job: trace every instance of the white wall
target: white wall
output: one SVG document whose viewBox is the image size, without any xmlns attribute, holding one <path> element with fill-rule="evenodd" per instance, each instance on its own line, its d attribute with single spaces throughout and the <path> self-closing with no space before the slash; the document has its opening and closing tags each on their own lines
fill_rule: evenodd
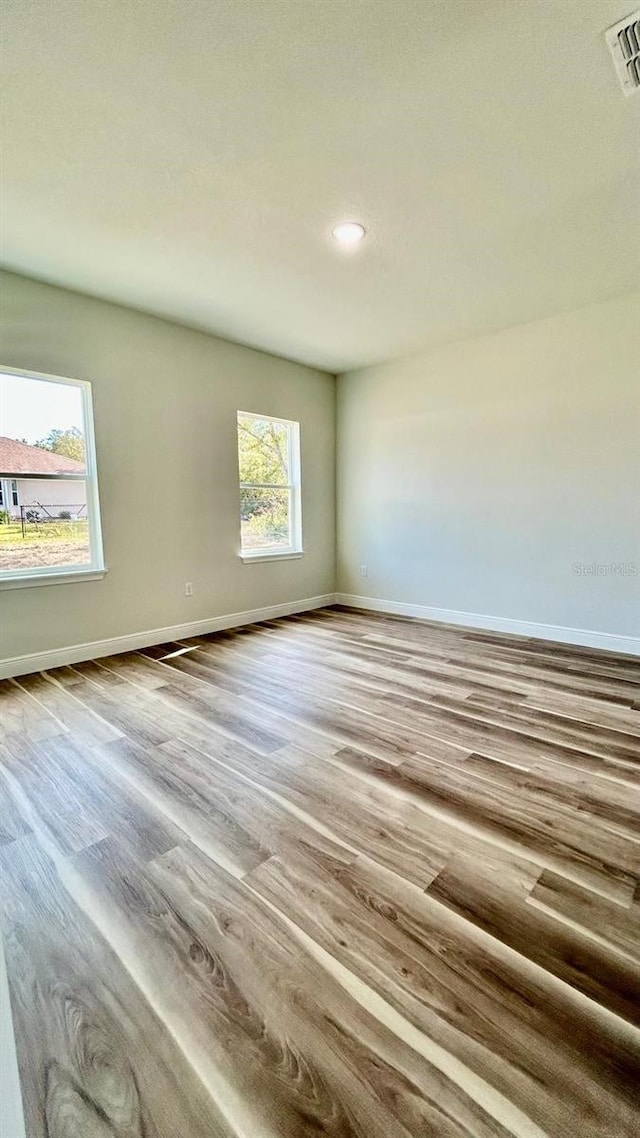
<svg viewBox="0 0 640 1138">
<path fill-rule="evenodd" d="M 0 660 L 8 658 L 332 593 L 335 567 L 334 466 L 335 382 L 331 376 L 152 317 L 12 274 L 0 275 L 0 361 L 5 365 L 92 381 L 105 554 L 109 572 L 102 581 L 0 591 Z M 236 437 L 236 409 L 255 411 L 301 421 L 304 555 L 301 560 L 245 565 L 240 561 Z M 193 581 L 195 596 L 184 597 L 184 582 Z"/>
<path fill-rule="evenodd" d="M 20 517 L 20 506 L 42 503 L 46 506 L 74 506 L 82 511 L 82 516 L 87 517 L 87 494 L 84 480 L 75 480 L 17 479 L 17 485 L 19 505 L 9 507 L 10 511 Z"/>
<path fill-rule="evenodd" d="M 640 564 L 640 371 L 637 352 L 640 294 L 345 376 L 339 380 L 339 589 L 346 594 L 487 616 L 499 625 L 499 618 L 640 636 L 640 576 L 576 573 L 573 565 Z M 0 591 L 0 660 L 9 658 L 333 593 L 334 580 L 334 380 L 324 374 L 157 319 L 10 274 L 0 275 L 0 362 L 6 365 L 88 379 L 93 383 L 107 575 L 103 581 Z M 240 408 L 301 420 L 305 556 L 301 560 L 243 565 L 239 558 L 235 413 Z M 184 581 L 194 582 L 195 597 L 184 597 Z"/>
<path fill-rule="evenodd" d="M 340 377 L 338 392 L 338 589 L 347 594 L 550 625 L 638 636 L 640 632 L 640 389 L 640 294 L 443 348 L 409 360 L 381 365 Z M 577 566 L 628 564 L 630 576 L 603 569 L 595 576 Z M 368 565 L 368 577 L 360 576 L 361 565 Z"/>
</svg>

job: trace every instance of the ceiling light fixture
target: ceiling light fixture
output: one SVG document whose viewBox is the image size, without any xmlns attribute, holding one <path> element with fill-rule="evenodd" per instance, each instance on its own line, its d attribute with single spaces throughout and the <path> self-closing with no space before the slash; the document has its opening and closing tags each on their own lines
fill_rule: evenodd
<svg viewBox="0 0 640 1138">
<path fill-rule="evenodd" d="M 364 237 L 366 232 L 364 226 L 356 222 L 351 221 L 341 223 L 335 226 L 332 231 L 332 235 L 339 244 L 343 246 L 353 246 L 359 243 Z"/>
</svg>

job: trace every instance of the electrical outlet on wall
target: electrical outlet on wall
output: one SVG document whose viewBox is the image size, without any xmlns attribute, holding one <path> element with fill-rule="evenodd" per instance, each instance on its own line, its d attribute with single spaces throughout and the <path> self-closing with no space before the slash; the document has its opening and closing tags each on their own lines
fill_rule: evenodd
<svg viewBox="0 0 640 1138">
<path fill-rule="evenodd" d="M 366 578 L 368 575 L 368 566 L 365 564 L 360 566 L 360 574 L 361 576 Z"/>
<path fill-rule="evenodd" d="M 189 597 L 193 596 L 194 591 L 192 582 L 185 582 L 185 597 Z"/>
</svg>

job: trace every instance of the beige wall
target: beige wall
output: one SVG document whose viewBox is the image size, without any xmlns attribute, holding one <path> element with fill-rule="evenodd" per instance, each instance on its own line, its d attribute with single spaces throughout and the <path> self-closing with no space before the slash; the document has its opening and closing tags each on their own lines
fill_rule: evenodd
<svg viewBox="0 0 640 1138">
<path fill-rule="evenodd" d="M 640 635 L 640 576 L 576 573 L 574 565 L 640 564 L 640 372 L 637 353 L 639 294 L 445 348 L 419 357 L 350 374 L 339 381 L 339 590 L 348 594 L 483 615 L 627 635 Z M 2 275 L 0 363 L 92 380 L 107 574 L 104 581 L 0 591 L 0 660 L 332 593 L 334 580 L 334 380 L 324 374 L 148 316 L 9 274 Z M 305 556 L 301 560 L 245 565 L 239 560 L 235 411 L 240 408 L 301 420 Z M 195 597 L 184 597 L 184 581 L 193 581 Z"/>
<path fill-rule="evenodd" d="M 327 594 L 334 590 L 334 466 L 335 380 L 328 375 L 157 319 L 11 274 L 1 274 L 0 361 L 6 365 L 92 381 L 105 554 L 109 572 L 102 581 L 0 591 L 0 659 Z M 244 565 L 238 557 L 239 533 L 236 438 L 236 409 L 256 411 L 301 421 L 304 555 L 301 560 Z M 195 596 L 184 597 L 184 582 L 193 581 Z"/>
<path fill-rule="evenodd" d="M 368 368 L 338 380 L 338 588 L 344 593 L 472 613 L 636 636 L 640 633 L 640 577 L 574 570 L 576 564 L 608 566 L 615 563 L 640 566 L 640 294 L 451 346 L 409 360 Z M 360 566 L 368 565 L 368 577 L 360 576 Z"/>
</svg>

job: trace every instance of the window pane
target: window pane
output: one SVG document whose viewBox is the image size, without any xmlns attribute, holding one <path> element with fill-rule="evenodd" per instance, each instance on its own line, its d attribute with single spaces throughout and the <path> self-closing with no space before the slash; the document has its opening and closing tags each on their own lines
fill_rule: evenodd
<svg viewBox="0 0 640 1138">
<path fill-rule="evenodd" d="M 291 514 L 290 491 L 277 489 L 241 488 L 241 538 L 243 551 L 273 548 L 287 548 L 291 545 L 290 528 L 290 518 Z"/>
<path fill-rule="evenodd" d="M 0 573 L 56 567 L 85 568 L 94 564 L 92 553 L 92 522 L 89 508 L 91 484 L 87 474 L 83 387 L 79 385 L 0 373 L 0 481 L 3 487 L 3 502 L 0 511 Z M 102 563 L 98 550 L 94 563 Z M 99 535 L 95 542 L 99 551 Z"/>
<path fill-rule="evenodd" d="M 86 498 L 86 486 L 84 481 L 34 480 L 20 480 L 20 504 L 5 511 L 8 515 L 0 526 L 0 571 L 70 565 L 87 567 L 91 560 Z"/>
<path fill-rule="evenodd" d="M 289 471 L 289 429 L 286 424 L 245 414 L 238 413 L 238 437 L 240 482 L 286 485 L 290 482 Z"/>
<path fill-rule="evenodd" d="M 61 460 L 68 458 L 80 464 L 80 471 L 85 470 L 85 453 L 82 390 L 77 385 L 34 379 L 29 377 L 1 374 L 0 379 L 0 434 L 4 440 L 35 446 L 57 456 Z M 28 456 L 20 456 L 14 451 L 10 461 L 20 464 L 12 473 L 29 469 Z"/>
</svg>

